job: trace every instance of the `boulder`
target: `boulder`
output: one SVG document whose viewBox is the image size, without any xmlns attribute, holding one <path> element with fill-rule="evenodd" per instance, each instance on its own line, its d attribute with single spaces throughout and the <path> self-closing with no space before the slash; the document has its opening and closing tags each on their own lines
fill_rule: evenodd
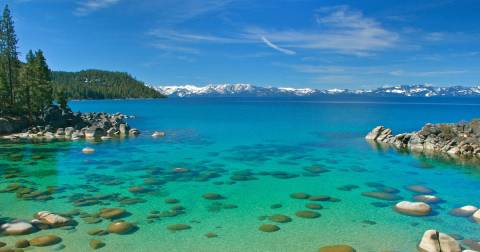
<svg viewBox="0 0 480 252">
<path fill-rule="evenodd" d="M 73 127 L 67 127 L 66 129 L 65 127 L 64 134 L 65 132 L 65 136 L 72 136 L 72 135 L 74 132 L 75 131 Z"/>
<path fill-rule="evenodd" d="M 71 219 L 62 216 L 57 214 L 52 213 L 48 211 L 43 211 L 36 213 L 33 217 L 39 220 L 39 221 L 52 227 L 58 227 L 65 226 L 71 223 Z"/>
<path fill-rule="evenodd" d="M 138 130 L 139 129 L 133 128 L 129 130 L 128 134 L 131 136 L 135 136 L 140 134 L 140 131 Z"/>
<path fill-rule="evenodd" d="M 454 216 L 466 217 L 471 216 L 478 210 L 478 208 L 474 206 L 470 205 L 466 205 L 459 208 L 456 208 L 450 211 L 450 214 Z"/>
<path fill-rule="evenodd" d="M 155 131 L 152 135 L 152 137 L 165 137 L 166 133 L 161 131 Z"/>
<path fill-rule="evenodd" d="M 29 241 L 30 243 L 30 245 L 40 247 L 49 246 L 54 245 L 61 242 L 62 240 L 61 238 L 55 235 L 45 235 L 43 236 L 39 236 L 34 238 Z"/>
<path fill-rule="evenodd" d="M 408 215 L 417 216 L 424 216 L 430 214 L 432 210 L 430 206 L 430 205 L 427 204 L 423 202 L 416 202 L 402 201 L 398 203 L 394 207 L 397 212 Z"/>
<path fill-rule="evenodd" d="M 381 133 L 385 130 L 385 127 L 383 126 L 378 126 L 376 127 L 370 132 L 366 135 L 365 139 L 370 140 L 376 140 Z"/>
<path fill-rule="evenodd" d="M 427 230 L 424 234 L 418 246 L 418 251 L 423 252 L 461 252 L 460 246 L 456 240 L 447 234 L 441 233 L 435 230 Z"/>
<path fill-rule="evenodd" d="M 0 233 L 2 233 L 6 235 L 26 235 L 31 233 L 35 231 L 35 227 L 30 223 L 25 221 L 13 221 L 15 222 L 6 223 L 0 226 Z"/>
<path fill-rule="evenodd" d="M 93 154 L 95 151 L 95 149 L 88 147 L 86 147 L 82 149 L 82 152 L 85 154 Z"/>
<path fill-rule="evenodd" d="M 90 139 L 97 139 L 105 135 L 106 134 L 103 128 L 92 126 L 94 127 L 90 127 L 85 130 L 85 138 Z"/>
<path fill-rule="evenodd" d="M 476 210 L 474 214 L 473 212 L 472 218 L 476 223 L 480 223 L 480 210 L 477 210 L 477 212 Z"/>
<path fill-rule="evenodd" d="M 129 126 L 127 124 L 123 123 L 119 124 L 119 131 L 121 135 L 125 135 L 127 134 L 129 130 Z"/>
</svg>

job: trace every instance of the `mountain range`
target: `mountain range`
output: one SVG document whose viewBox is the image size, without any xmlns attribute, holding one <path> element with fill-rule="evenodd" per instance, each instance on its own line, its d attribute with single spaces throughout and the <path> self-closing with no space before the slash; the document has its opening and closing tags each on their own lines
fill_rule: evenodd
<svg viewBox="0 0 480 252">
<path fill-rule="evenodd" d="M 470 96 L 468 97 L 480 96 L 480 86 L 469 87 L 463 86 L 437 87 L 426 85 L 403 85 L 387 87 L 383 87 L 374 89 L 358 89 L 354 90 L 348 89 L 324 89 L 302 88 L 266 87 L 257 86 L 250 84 L 212 84 L 204 86 L 187 85 L 177 86 L 159 86 L 153 87 L 159 92 L 170 97 L 265 97 L 310 97 L 332 95 L 345 95 L 368 96 L 398 96 L 427 97 L 434 97 L 441 96 L 445 97 L 456 96 Z"/>
</svg>

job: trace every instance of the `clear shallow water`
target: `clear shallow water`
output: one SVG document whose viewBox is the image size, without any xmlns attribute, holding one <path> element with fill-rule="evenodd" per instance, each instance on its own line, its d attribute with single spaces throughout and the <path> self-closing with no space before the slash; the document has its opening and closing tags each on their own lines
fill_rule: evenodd
<svg viewBox="0 0 480 252">
<path fill-rule="evenodd" d="M 137 116 L 130 124 L 144 131 L 140 137 L 100 143 L 77 142 L 28 145 L 0 144 L 0 174 L 5 175 L 13 168 L 17 177 L 0 179 L 0 190 L 12 183 L 19 183 L 41 191 L 53 186 L 61 188 L 51 195 L 53 199 L 45 201 L 18 199 L 15 193 L 0 193 L 0 218 L 30 219 L 36 211 L 47 210 L 61 213 L 76 209 L 92 214 L 105 207 L 122 207 L 131 214 L 121 219 L 136 223 L 140 229 L 129 235 L 89 236 L 87 231 L 98 228 L 105 229 L 111 221 L 105 220 L 96 224 L 87 224 L 78 216 L 73 217 L 80 223 L 74 230 L 50 229 L 27 236 L 32 237 L 44 234 L 56 234 L 63 238 L 64 251 L 89 251 L 89 240 L 97 239 L 107 243 L 100 251 L 316 251 L 322 246 L 341 243 L 349 244 L 359 251 L 414 251 L 418 240 L 426 229 L 436 228 L 443 232 L 458 234 L 470 239 L 480 239 L 480 225 L 466 219 L 449 215 L 448 210 L 467 204 L 480 205 L 480 171 L 474 167 L 465 167 L 428 158 L 402 154 L 392 150 L 379 151 L 364 141 L 363 137 L 374 126 L 382 124 L 398 132 L 418 130 L 424 123 L 451 122 L 479 117 L 480 99 L 365 99 L 361 100 L 245 99 L 187 99 L 112 101 L 81 101 L 70 104 L 74 110 L 120 112 Z M 427 217 L 412 217 L 398 214 L 390 207 L 396 203 L 365 197 L 360 193 L 377 190 L 368 186 L 371 181 L 399 189 L 398 195 L 410 201 L 415 194 L 403 188 L 407 185 L 420 184 L 433 188 L 445 202 L 435 205 L 435 214 Z M 294 216 L 311 201 L 290 198 L 290 193 L 303 192 L 313 195 L 327 195 L 341 200 L 337 202 L 316 202 L 323 206 L 318 219 L 305 219 Z M 164 202 L 165 198 L 177 198 L 186 213 L 173 217 L 163 217 L 152 222 L 148 218 L 151 211 L 168 211 L 172 205 Z M 292 218 L 292 222 L 277 224 L 282 230 L 272 233 L 258 231 L 259 225 L 272 222 L 261 217 L 284 213 Z M 75 206 L 75 199 L 112 194 L 90 206 Z M 166 229 L 169 224 L 183 223 L 192 226 L 189 230 L 173 232 Z M 236 181 L 231 179 L 231 175 L 246 174 L 249 169 L 254 180 Z M 224 200 L 214 201 L 203 199 L 201 195 L 211 192 L 223 195 Z M 168 137 L 156 139 L 150 137 L 152 130 L 165 130 Z M 128 189 L 133 186 L 142 186 L 148 189 L 147 193 L 133 194 Z M 304 170 L 312 166 L 324 167 L 328 172 L 317 174 Z M 80 149 L 89 145 L 97 150 L 94 155 L 83 155 Z M 21 238 L 3 236 L 0 240 L 10 244 Z M 172 173 L 174 167 L 186 167 L 190 172 Z M 358 188 L 347 191 L 337 188 L 355 184 Z M 125 198 L 142 200 L 135 204 L 125 204 Z M 217 238 L 206 238 L 208 232 L 218 234 Z M 271 204 L 282 204 L 281 208 L 271 210 Z M 48 247 L 34 251 L 51 251 L 53 247 Z M 151 179 L 165 183 L 151 185 Z M 233 204 L 238 208 L 228 209 Z"/>
</svg>

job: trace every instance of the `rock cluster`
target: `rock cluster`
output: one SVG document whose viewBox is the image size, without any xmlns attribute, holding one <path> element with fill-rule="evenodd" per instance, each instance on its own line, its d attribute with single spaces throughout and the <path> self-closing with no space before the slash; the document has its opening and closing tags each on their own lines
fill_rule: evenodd
<svg viewBox="0 0 480 252">
<path fill-rule="evenodd" d="M 368 140 L 390 144 L 400 149 L 408 149 L 415 152 L 428 153 L 436 153 L 447 154 L 452 157 L 457 158 L 471 158 L 480 159 L 480 120 L 474 120 L 470 122 L 461 122 L 453 124 L 427 124 L 419 131 L 411 133 L 404 133 L 396 135 L 392 135 L 392 130 L 383 126 L 376 126 L 365 138 Z"/>
<path fill-rule="evenodd" d="M 136 136 L 141 132 L 134 128 L 130 128 L 125 120 L 130 117 L 119 113 L 114 114 L 102 113 L 88 113 L 72 112 L 69 108 L 63 109 L 56 105 L 51 105 L 44 113 L 35 120 L 35 126 L 27 128 L 25 123 L 19 119 L 15 121 L 0 118 L 0 134 L 6 134 L 24 131 L 21 133 L 13 134 L 3 137 L 7 139 L 48 139 L 77 140 L 84 138 L 87 139 L 107 140 L 117 136 Z"/>
</svg>

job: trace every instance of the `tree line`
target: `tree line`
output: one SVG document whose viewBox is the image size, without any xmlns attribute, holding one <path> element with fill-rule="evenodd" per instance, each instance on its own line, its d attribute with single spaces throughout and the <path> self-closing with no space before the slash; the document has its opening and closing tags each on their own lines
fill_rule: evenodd
<svg viewBox="0 0 480 252">
<path fill-rule="evenodd" d="M 163 98 L 164 96 L 154 89 L 145 85 L 143 82 L 137 80 L 126 72 L 118 72 L 98 70 L 84 70 L 77 72 L 72 72 L 54 71 L 52 74 L 52 80 L 55 88 L 64 91 L 67 97 L 71 99 L 114 99 L 137 98 Z"/>
<path fill-rule="evenodd" d="M 52 103 L 54 99 L 54 92 L 51 80 L 51 73 L 43 53 L 40 49 L 34 52 L 31 49 L 27 54 L 23 63 L 19 58 L 18 45 L 18 40 L 15 32 L 14 23 L 9 7 L 6 5 L 3 10 L 2 17 L 0 21 L 0 116 L 10 115 L 11 116 L 28 116 L 29 120 L 34 120 L 36 116 L 40 115 L 46 107 Z"/>
</svg>

